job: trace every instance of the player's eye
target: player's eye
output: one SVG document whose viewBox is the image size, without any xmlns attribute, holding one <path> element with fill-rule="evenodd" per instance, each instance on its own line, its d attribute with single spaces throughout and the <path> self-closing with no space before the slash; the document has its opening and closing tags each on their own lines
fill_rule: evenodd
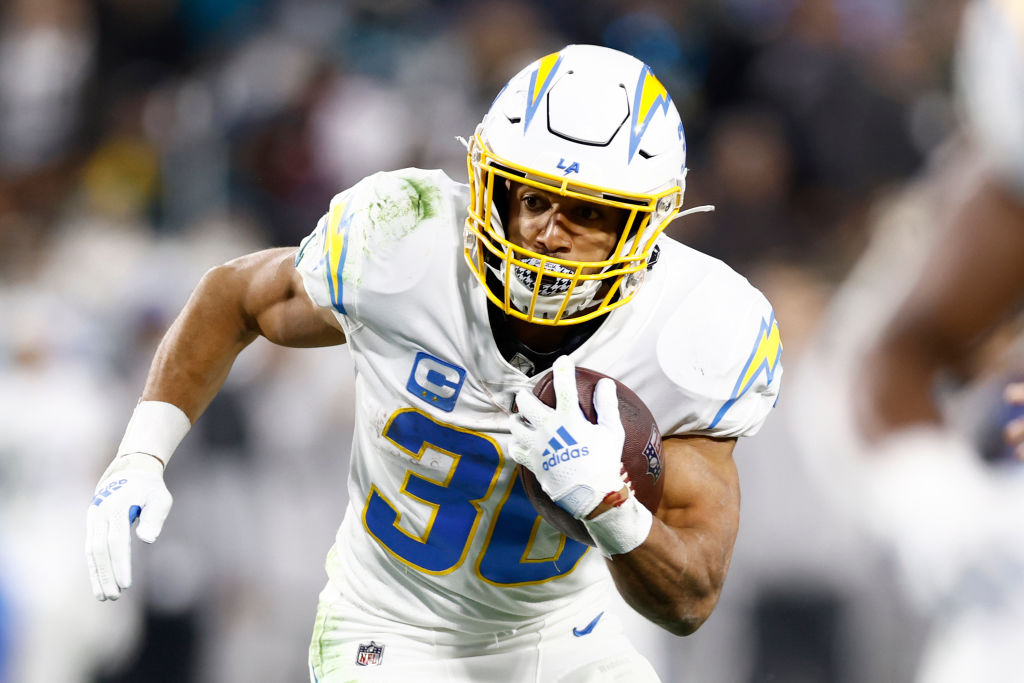
<svg viewBox="0 0 1024 683">
<path fill-rule="evenodd" d="M 579 207 L 578 212 L 579 217 L 586 221 L 591 222 L 600 220 L 603 215 L 600 210 L 592 206 L 584 205 Z"/>
<path fill-rule="evenodd" d="M 526 209 L 533 211 L 541 210 L 543 206 L 543 202 L 540 196 L 532 194 L 528 194 L 523 196 L 521 201 Z"/>
</svg>

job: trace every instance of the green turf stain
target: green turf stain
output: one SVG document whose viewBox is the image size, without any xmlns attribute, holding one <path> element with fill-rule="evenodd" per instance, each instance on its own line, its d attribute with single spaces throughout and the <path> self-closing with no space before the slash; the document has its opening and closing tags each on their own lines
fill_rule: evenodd
<svg viewBox="0 0 1024 683">
<path fill-rule="evenodd" d="M 364 267 L 376 257 L 388 251 L 390 246 L 398 243 L 405 239 L 426 221 L 438 216 L 442 209 L 442 195 L 440 187 L 432 180 L 415 176 L 392 176 L 373 186 L 369 197 L 353 210 L 351 221 L 352 228 L 348 235 L 348 256 L 342 279 L 347 285 L 361 286 L 364 274 Z"/>
<path fill-rule="evenodd" d="M 405 178 L 406 185 L 407 183 L 415 194 L 416 198 L 415 202 L 420 220 L 426 220 L 435 217 L 438 213 L 441 196 L 440 189 L 435 183 L 419 181 L 419 179 Z"/>
</svg>

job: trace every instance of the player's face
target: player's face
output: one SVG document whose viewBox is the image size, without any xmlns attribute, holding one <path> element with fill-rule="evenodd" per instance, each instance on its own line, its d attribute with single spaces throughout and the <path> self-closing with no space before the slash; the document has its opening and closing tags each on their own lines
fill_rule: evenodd
<svg viewBox="0 0 1024 683">
<path fill-rule="evenodd" d="M 626 211 L 560 195 L 513 182 L 510 188 L 510 204 L 508 218 L 508 238 L 512 243 L 543 255 L 578 261 L 600 261 L 608 258 L 616 244 L 627 215 Z"/>
</svg>

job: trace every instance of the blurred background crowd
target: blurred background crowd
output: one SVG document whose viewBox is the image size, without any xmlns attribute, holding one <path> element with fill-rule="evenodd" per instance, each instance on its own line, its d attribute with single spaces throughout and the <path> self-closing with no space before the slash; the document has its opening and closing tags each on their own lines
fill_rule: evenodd
<svg viewBox="0 0 1024 683">
<path fill-rule="evenodd" d="M 295 351 L 258 341 L 242 355 L 223 391 L 184 442 L 166 477 L 176 503 L 159 543 L 135 554 L 135 587 L 115 604 L 94 602 L 82 557 L 85 506 L 132 413 L 156 344 L 205 269 L 264 246 L 294 245 L 311 231 L 332 195 L 371 172 L 411 166 L 445 169 L 455 179 L 465 178 L 465 152 L 454 136 L 468 136 L 503 83 L 527 62 L 571 42 L 597 43 L 628 51 L 650 64 L 673 96 L 686 126 L 690 172 L 686 204 L 716 204 L 716 212 L 687 218 L 670 229 L 674 237 L 729 262 L 769 295 L 782 326 L 788 378 L 830 298 L 874 232 L 921 212 L 917 180 L 950 143 L 958 125 L 950 72 L 962 0 L 483 0 L 5 0 L 0 15 L 0 682 L 25 683 L 304 681 L 306 652 L 325 555 L 343 513 L 352 401 L 345 349 Z M 893 579 L 884 553 L 832 510 L 795 445 L 800 418 L 791 414 L 784 388 L 778 416 L 736 449 L 744 495 L 743 522 L 720 608 L 697 634 L 681 641 L 634 622 L 634 636 L 667 681 L 851 683 L 910 680 L 927 625 Z"/>
</svg>

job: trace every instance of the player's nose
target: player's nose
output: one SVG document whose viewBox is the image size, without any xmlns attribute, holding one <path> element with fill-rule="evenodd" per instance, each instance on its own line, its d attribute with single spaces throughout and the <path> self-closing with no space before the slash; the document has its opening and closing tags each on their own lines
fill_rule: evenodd
<svg viewBox="0 0 1024 683">
<path fill-rule="evenodd" d="M 565 226 L 566 216 L 557 210 L 552 210 L 545 218 L 544 222 L 534 239 L 544 253 L 555 254 L 567 251 L 571 246 L 571 239 Z"/>
</svg>

